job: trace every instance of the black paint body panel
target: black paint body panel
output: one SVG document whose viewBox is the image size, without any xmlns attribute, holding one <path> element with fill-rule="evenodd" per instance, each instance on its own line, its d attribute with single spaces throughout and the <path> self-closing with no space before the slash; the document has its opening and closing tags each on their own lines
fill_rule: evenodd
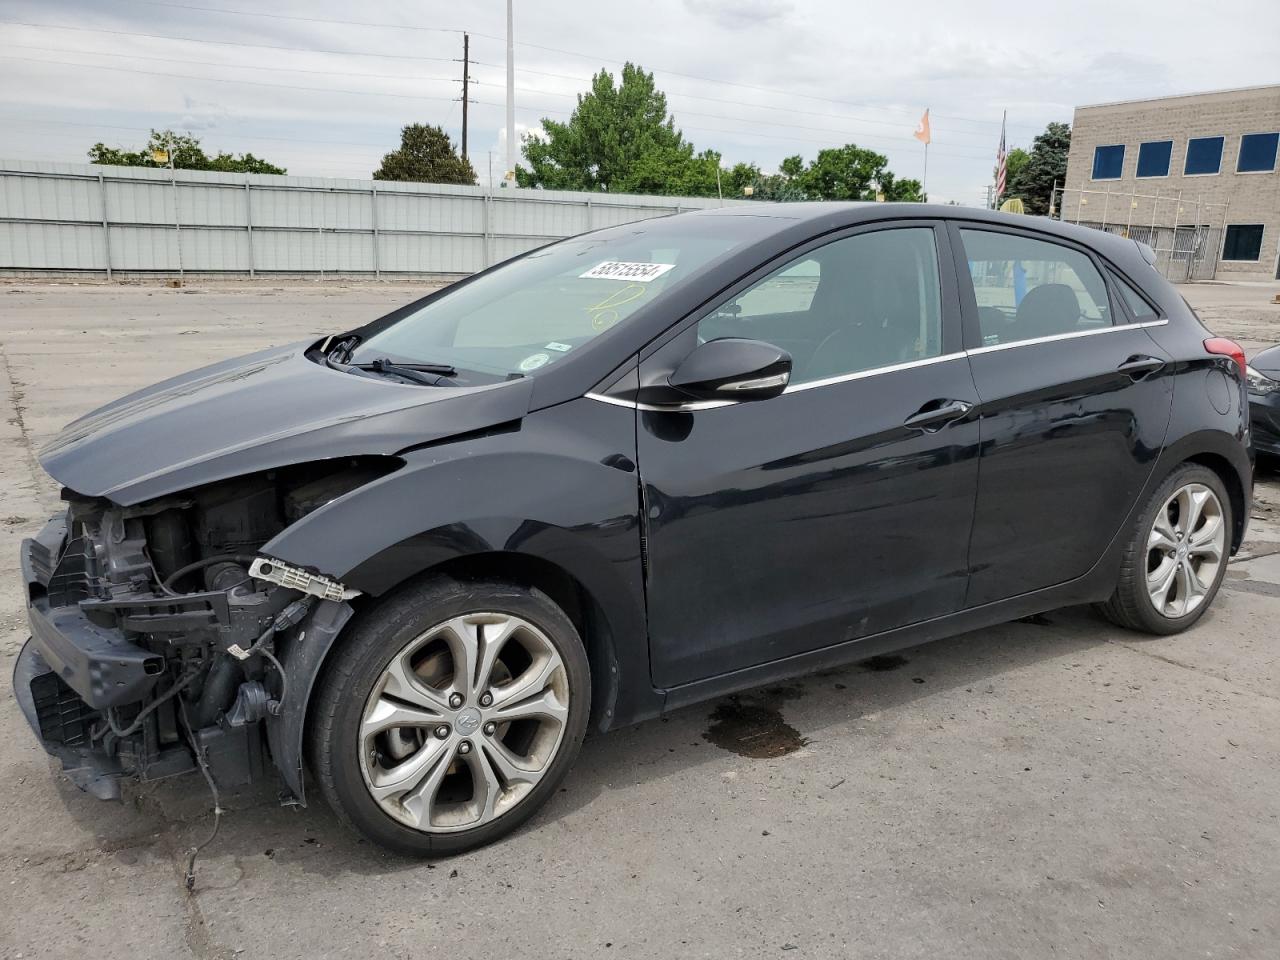
<svg viewBox="0 0 1280 960">
<path fill-rule="evenodd" d="M 649 627 L 657 684 L 676 685 L 954 612 L 964 604 L 969 536 L 978 476 L 978 425 L 975 417 L 930 433 L 902 426 L 928 400 L 948 397 L 977 402 L 966 357 L 792 393 L 770 400 L 695 412 L 642 412 L 637 449 L 644 484 L 650 564 Z"/>
</svg>

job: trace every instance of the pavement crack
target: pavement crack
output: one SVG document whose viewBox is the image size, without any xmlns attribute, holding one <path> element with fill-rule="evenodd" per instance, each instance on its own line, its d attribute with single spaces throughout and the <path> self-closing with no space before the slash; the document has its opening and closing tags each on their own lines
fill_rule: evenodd
<svg viewBox="0 0 1280 960">
<path fill-rule="evenodd" d="M 25 388 L 15 380 L 7 352 L 3 344 L 0 344 L 0 363 L 3 367 L 5 379 L 8 386 L 8 398 L 14 412 L 13 423 L 18 428 L 24 451 L 24 455 L 31 478 L 38 491 L 43 475 L 34 451 L 31 435 L 25 420 L 26 408 L 24 404 L 25 396 Z"/>
<path fill-rule="evenodd" d="M 1179 668 L 1218 680 L 1229 685 L 1236 686 L 1230 677 L 1160 654 L 1152 652 L 1119 640 L 1110 639 L 1106 642 L 1139 655 L 1153 659 Z M 1263 698 L 1280 701 L 1280 697 L 1260 691 L 1252 690 L 1245 690 L 1246 693 Z"/>
<path fill-rule="evenodd" d="M 166 833 L 163 839 L 178 882 L 178 897 L 185 915 L 183 935 L 188 952 L 200 960 L 235 960 L 235 951 L 217 942 L 209 927 L 199 900 L 199 891 L 188 892 L 185 887 L 186 859 L 189 853 L 189 847 L 182 844 L 178 830 Z"/>
</svg>

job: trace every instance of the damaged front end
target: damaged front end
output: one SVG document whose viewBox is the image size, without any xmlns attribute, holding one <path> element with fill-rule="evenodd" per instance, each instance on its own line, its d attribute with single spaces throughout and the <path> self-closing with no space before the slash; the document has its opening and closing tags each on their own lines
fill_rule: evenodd
<svg viewBox="0 0 1280 960">
<path fill-rule="evenodd" d="M 14 674 L 15 697 L 41 741 L 77 785 L 104 799 L 118 797 L 122 777 L 153 780 L 205 768 L 223 788 L 259 781 L 273 764 L 296 799 L 303 800 L 301 753 L 306 701 L 324 655 L 352 612 L 354 593 L 332 579 L 260 554 L 263 546 L 293 522 L 359 486 L 394 470 L 402 462 L 390 456 L 306 464 L 211 484 L 186 493 L 128 506 L 63 490 L 68 509 L 22 545 L 21 562 L 32 636 L 19 655 Z"/>
</svg>

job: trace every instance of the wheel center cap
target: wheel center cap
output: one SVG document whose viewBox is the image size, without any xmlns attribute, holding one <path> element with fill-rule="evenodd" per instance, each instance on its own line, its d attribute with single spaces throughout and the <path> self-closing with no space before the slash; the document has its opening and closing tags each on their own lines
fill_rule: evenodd
<svg viewBox="0 0 1280 960">
<path fill-rule="evenodd" d="M 1178 559 L 1185 559 L 1189 553 L 1187 544 L 1183 543 L 1177 547 L 1177 553 Z"/>
<path fill-rule="evenodd" d="M 473 707 L 468 707 L 457 714 L 455 721 L 455 726 L 459 733 L 466 735 L 476 732 L 481 727 L 482 719 L 479 710 Z"/>
</svg>

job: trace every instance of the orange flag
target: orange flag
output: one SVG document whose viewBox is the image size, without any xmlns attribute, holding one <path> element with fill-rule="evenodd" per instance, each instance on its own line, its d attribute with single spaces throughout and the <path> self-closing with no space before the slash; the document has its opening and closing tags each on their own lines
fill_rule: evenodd
<svg viewBox="0 0 1280 960">
<path fill-rule="evenodd" d="M 931 142 L 931 136 L 929 114 L 929 110 L 926 109 L 913 135 L 918 140 L 927 145 Z"/>
</svg>

